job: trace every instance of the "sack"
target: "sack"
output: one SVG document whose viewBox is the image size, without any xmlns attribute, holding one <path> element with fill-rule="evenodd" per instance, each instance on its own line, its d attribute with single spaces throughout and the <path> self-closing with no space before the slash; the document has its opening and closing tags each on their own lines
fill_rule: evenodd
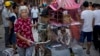
<svg viewBox="0 0 100 56">
<path fill-rule="evenodd" d="M 14 52 L 13 48 L 9 48 L 7 49 L 2 52 L 3 54 L 3 56 L 14 56 Z"/>
<path fill-rule="evenodd" d="M 72 48 L 72 49 L 75 55 L 80 56 L 85 56 L 85 54 L 82 47 L 78 45 L 77 45 L 73 47 Z"/>
<path fill-rule="evenodd" d="M 83 50 L 82 46 L 79 45 L 77 41 L 78 40 L 73 39 L 72 44 L 71 42 L 71 47 L 74 54 L 78 56 L 85 56 L 84 50 Z"/>
</svg>

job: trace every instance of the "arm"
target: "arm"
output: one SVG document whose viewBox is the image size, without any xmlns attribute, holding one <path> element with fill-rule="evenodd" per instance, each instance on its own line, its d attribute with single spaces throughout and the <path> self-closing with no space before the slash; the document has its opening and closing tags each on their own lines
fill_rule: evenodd
<svg viewBox="0 0 100 56">
<path fill-rule="evenodd" d="M 20 34 L 21 32 L 21 27 L 18 21 L 19 20 L 17 20 L 14 26 L 14 28 L 17 38 L 21 40 L 26 43 L 26 44 L 30 46 L 30 45 L 34 42 L 26 38 Z"/>
<path fill-rule="evenodd" d="M 27 39 L 20 35 L 21 34 L 17 32 L 16 34 L 18 38 L 22 40 L 23 41 L 27 42 Z"/>
<path fill-rule="evenodd" d="M 80 16 L 81 21 L 80 19 L 81 25 L 81 30 L 84 23 L 84 16 L 85 18 L 84 13 L 81 13 L 81 18 Z"/>
</svg>

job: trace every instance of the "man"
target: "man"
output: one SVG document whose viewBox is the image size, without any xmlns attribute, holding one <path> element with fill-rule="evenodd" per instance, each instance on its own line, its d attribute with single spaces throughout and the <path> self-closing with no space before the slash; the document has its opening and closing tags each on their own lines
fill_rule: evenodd
<svg viewBox="0 0 100 56">
<path fill-rule="evenodd" d="M 100 5 L 98 4 L 95 5 L 95 10 L 93 11 L 94 13 L 94 23 L 93 36 L 93 41 L 96 51 L 98 48 L 100 53 L 100 7 L 99 9 Z"/>
<path fill-rule="evenodd" d="M 5 4 L 4 8 L 2 12 L 2 18 L 5 30 L 5 46 L 8 47 L 9 45 L 9 22 L 10 12 L 11 2 L 10 1 L 6 1 Z"/>
<path fill-rule="evenodd" d="M 90 54 L 90 51 L 92 38 L 93 26 L 92 28 L 93 24 L 93 20 L 94 16 L 93 11 L 89 9 L 89 3 L 87 1 L 83 3 L 83 5 L 85 9 L 85 10 L 82 11 L 81 15 L 82 25 L 81 36 L 80 40 L 82 45 L 83 46 L 85 38 L 87 37 L 87 49 L 86 53 L 89 54 Z"/>
<path fill-rule="evenodd" d="M 38 17 L 39 14 L 39 11 L 37 7 L 38 6 L 34 6 L 31 11 L 32 18 L 33 22 L 33 24 L 37 24 L 38 22 L 39 15 Z M 34 28 L 36 29 L 38 27 L 35 26 Z"/>
</svg>

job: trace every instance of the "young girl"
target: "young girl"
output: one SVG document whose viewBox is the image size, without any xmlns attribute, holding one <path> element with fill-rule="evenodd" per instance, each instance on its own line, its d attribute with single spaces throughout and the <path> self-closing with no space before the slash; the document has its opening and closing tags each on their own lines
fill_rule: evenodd
<svg viewBox="0 0 100 56">
<path fill-rule="evenodd" d="M 14 28 L 15 26 L 15 31 L 17 36 L 17 40 L 18 50 L 19 56 L 32 56 L 33 51 L 34 49 L 33 50 L 33 45 L 32 45 L 34 41 L 32 34 L 32 27 L 31 20 L 28 16 L 29 11 L 27 7 L 25 6 L 20 6 L 19 11 L 19 15 L 20 15 L 16 22 L 15 21 L 15 25 Z"/>
</svg>

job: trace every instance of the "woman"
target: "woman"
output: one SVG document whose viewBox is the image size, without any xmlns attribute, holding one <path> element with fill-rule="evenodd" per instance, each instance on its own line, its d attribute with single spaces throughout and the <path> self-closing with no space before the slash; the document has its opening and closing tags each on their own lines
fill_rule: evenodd
<svg viewBox="0 0 100 56">
<path fill-rule="evenodd" d="M 20 6 L 19 11 L 19 15 L 20 15 L 16 22 L 15 23 L 14 28 L 15 26 L 15 30 L 17 37 L 17 42 L 18 48 L 19 56 L 32 56 L 34 45 L 33 47 L 34 40 L 32 34 L 32 27 L 30 18 L 28 16 L 29 11 L 27 7 L 25 6 Z"/>
</svg>

